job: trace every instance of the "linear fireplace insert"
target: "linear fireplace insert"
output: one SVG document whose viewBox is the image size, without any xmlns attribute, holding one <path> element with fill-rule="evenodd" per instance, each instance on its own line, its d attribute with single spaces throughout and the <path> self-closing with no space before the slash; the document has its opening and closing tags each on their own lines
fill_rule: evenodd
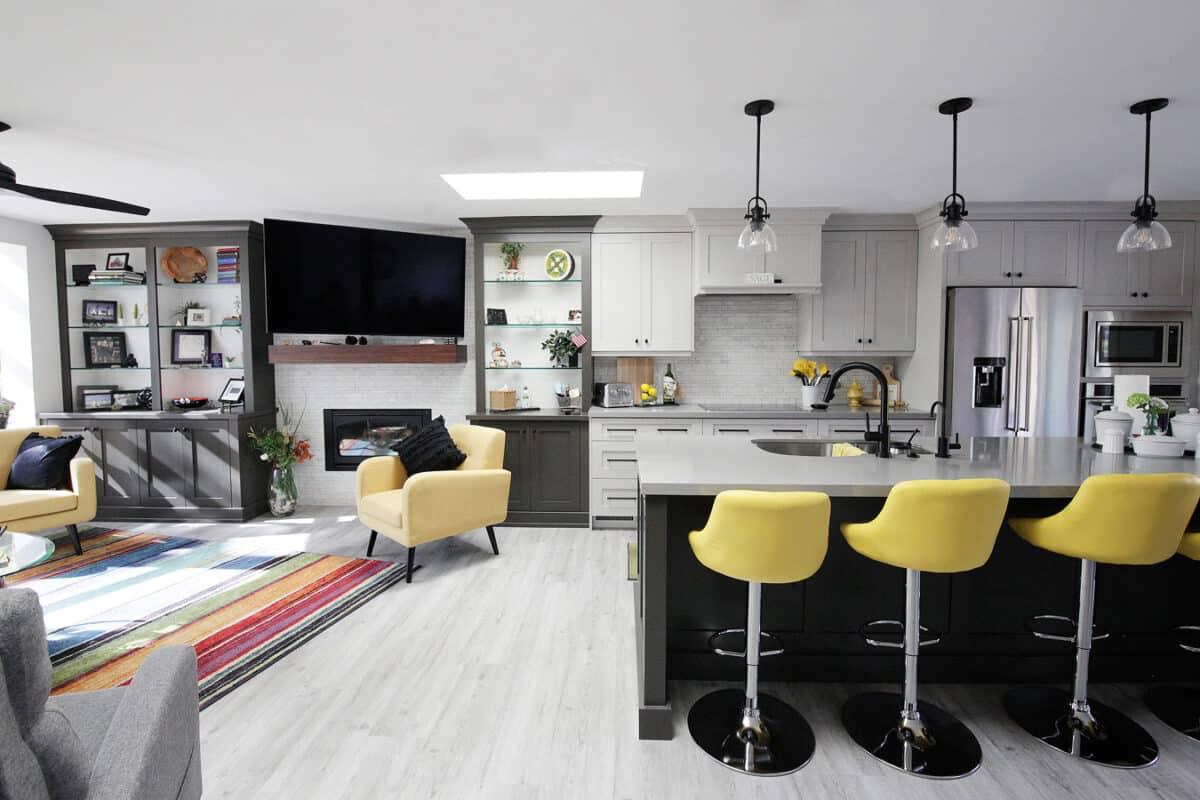
<svg viewBox="0 0 1200 800">
<path fill-rule="evenodd" d="M 325 467 L 327 471 L 353 471 L 363 459 L 378 455 L 392 455 L 391 446 L 411 434 L 431 420 L 431 409 L 324 409 Z"/>
</svg>

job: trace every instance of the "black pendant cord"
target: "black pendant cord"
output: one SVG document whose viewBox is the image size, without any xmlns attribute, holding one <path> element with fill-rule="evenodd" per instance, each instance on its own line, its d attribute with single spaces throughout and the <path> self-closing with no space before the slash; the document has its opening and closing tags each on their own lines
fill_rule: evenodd
<svg viewBox="0 0 1200 800">
<path fill-rule="evenodd" d="M 1149 198 L 1149 180 L 1150 158 L 1151 136 L 1151 121 L 1152 113 L 1146 113 L 1146 120 L 1145 143 L 1144 168 L 1144 187 L 1143 198 Z"/>
<path fill-rule="evenodd" d="M 755 173 L 755 199 L 761 198 L 760 191 L 761 153 L 761 128 L 762 116 L 756 114 L 756 150 Z M 1147 124 L 1149 124 L 1149 115 L 1147 115 Z M 1148 164 L 1147 166 L 1147 175 L 1148 173 Z"/>
<path fill-rule="evenodd" d="M 761 166 L 761 135 L 762 117 L 774 111 L 774 101 L 763 99 L 752 101 L 745 106 L 744 110 L 747 115 L 755 117 L 756 121 L 755 172 L 755 194 L 747 202 L 745 219 L 750 220 L 758 226 L 770 216 L 767 204 L 760 194 Z"/>
<path fill-rule="evenodd" d="M 951 197 L 957 196 L 957 157 L 958 123 L 958 112 L 955 112 L 952 118 L 953 141 L 952 148 L 952 190 Z"/>
<path fill-rule="evenodd" d="M 959 97 L 944 101 L 938 107 L 939 113 L 952 117 L 952 192 L 944 198 L 940 216 L 944 217 L 948 224 L 957 224 L 967 215 L 965 199 L 957 190 L 958 164 L 958 117 L 961 112 L 968 110 L 973 106 L 973 99 L 966 97 Z"/>
</svg>

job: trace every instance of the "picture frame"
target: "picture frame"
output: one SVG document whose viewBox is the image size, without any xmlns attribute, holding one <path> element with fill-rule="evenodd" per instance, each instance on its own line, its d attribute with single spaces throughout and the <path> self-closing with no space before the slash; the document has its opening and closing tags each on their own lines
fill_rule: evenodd
<svg viewBox="0 0 1200 800">
<path fill-rule="evenodd" d="M 228 380 L 219 397 L 218 402 L 225 405 L 238 405 L 244 403 L 245 383 L 245 377 L 235 377 Z"/>
<path fill-rule="evenodd" d="M 86 299 L 82 300 L 82 319 L 84 323 L 107 324 L 115 324 L 118 320 L 118 301 L 109 300 Z"/>
<path fill-rule="evenodd" d="M 112 410 L 114 399 L 114 393 L 111 391 L 92 391 L 84 394 L 83 399 L 83 411 L 93 411 Z"/>
<path fill-rule="evenodd" d="M 508 325 L 506 309 L 500 308 L 486 308 L 486 325 Z"/>
<path fill-rule="evenodd" d="M 96 264 L 75 264 L 70 267 L 74 286 L 89 286 L 91 273 L 96 270 Z"/>
<path fill-rule="evenodd" d="M 209 366 L 213 368 L 219 369 L 224 366 L 223 358 L 223 354 L 219 352 L 213 352 L 209 354 Z"/>
<path fill-rule="evenodd" d="M 126 337 L 124 332 L 83 331 L 83 343 L 85 368 L 100 368 L 124 366 L 128 353 Z"/>
<path fill-rule="evenodd" d="M 113 399 L 114 395 L 120 388 L 116 385 L 82 385 L 77 387 L 77 410 L 97 410 L 99 407 L 94 404 L 99 401 L 92 400 L 93 405 L 89 407 L 89 396 L 94 395 L 107 395 L 108 399 L 108 405 L 102 407 L 108 410 L 113 404 Z"/>
<path fill-rule="evenodd" d="M 202 330 L 177 329 L 172 331 L 171 358 L 171 363 L 178 365 L 207 365 L 211 346 L 211 330 Z"/>
<path fill-rule="evenodd" d="M 185 326 L 204 326 L 211 324 L 211 317 L 210 310 L 206 308 L 190 308 L 186 310 L 185 321 Z"/>
<path fill-rule="evenodd" d="M 113 401 L 112 406 L 125 409 L 141 408 L 141 400 L 142 390 L 118 390 L 112 392 Z"/>
<path fill-rule="evenodd" d="M 582 323 L 583 319 L 582 309 L 572 308 L 568 310 L 567 321 L 571 323 Z"/>
<path fill-rule="evenodd" d="M 129 265 L 130 252 L 114 252 L 107 254 L 105 268 L 108 270 L 123 270 L 128 271 L 133 268 Z"/>
</svg>

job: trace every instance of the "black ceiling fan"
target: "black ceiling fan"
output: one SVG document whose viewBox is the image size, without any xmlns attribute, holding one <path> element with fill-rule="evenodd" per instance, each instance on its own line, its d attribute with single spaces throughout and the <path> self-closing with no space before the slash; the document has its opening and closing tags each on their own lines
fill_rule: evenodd
<svg viewBox="0 0 1200 800">
<path fill-rule="evenodd" d="M 16 172 L 0 161 L 0 190 L 21 194 L 47 201 L 83 207 L 145 216 L 150 213 L 148 208 L 105 198 L 65 191 L 20 184 L 16 182 Z M 12 126 L 0 121 L 0 133 L 9 130 Z"/>
</svg>

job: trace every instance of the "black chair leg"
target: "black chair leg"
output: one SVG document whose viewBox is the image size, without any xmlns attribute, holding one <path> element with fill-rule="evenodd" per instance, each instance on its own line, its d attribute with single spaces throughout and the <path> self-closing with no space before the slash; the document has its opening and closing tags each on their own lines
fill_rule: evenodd
<svg viewBox="0 0 1200 800">
<path fill-rule="evenodd" d="M 370 532 L 370 536 L 366 555 L 369 557 L 373 555 L 373 549 L 375 545 L 377 536 L 377 532 L 373 530 Z"/>
<path fill-rule="evenodd" d="M 72 524 L 66 526 L 67 529 L 72 536 L 74 549 L 76 555 L 82 555 L 83 551 L 79 532 L 77 526 Z"/>
<path fill-rule="evenodd" d="M 490 525 L 486 527 L 487 532 L 494 554 L 499 556 L 499 551 L 495 532 L 493 526 Z"/>
<path fill-rule="evenodd" d="M 414 546 L 407 549 L 407 561 L 406 582 L 411 584 L 413 575 L 415 553 L 416 547 Z"/>
</svg>

